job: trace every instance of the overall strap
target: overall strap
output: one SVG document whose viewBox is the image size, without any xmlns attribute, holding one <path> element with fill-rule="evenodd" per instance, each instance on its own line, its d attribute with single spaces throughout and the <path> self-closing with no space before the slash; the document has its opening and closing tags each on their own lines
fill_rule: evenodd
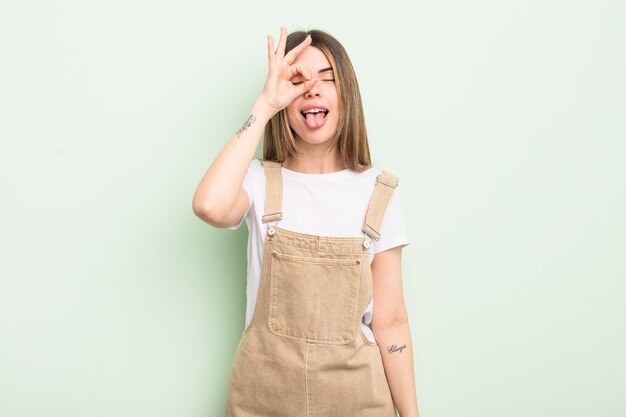
<svg viewBox="0 0 626 417">
<path fill-rule="evenodd" d="M 369 202 L 365 218 L 365 222 L 362 231 L 368 235 L 371 239 L 378 240 L 380 236 L 380 229 L 385 211 L 387 207 L 393 191 L 398 184 L 399 178 L 384 170 L 377 176 L 375 186 Z"/>
<path fill-rule="evenodd" d="M 282 164 L 278 162 L 266 160 L 262 160 L 266 181 L 264 214 L 262 217 L 262 222 L 265 223 L 272 221 L 280 220 L 282 216 Z"/>
</svg>

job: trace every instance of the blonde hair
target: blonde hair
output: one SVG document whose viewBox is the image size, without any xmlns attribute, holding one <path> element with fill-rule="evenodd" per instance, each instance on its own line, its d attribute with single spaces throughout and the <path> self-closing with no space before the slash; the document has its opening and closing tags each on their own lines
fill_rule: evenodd
<svg viewBox="0 0 626 417">
<path fill-rule="evenodd" d="M 311 30 L 307 31 L 296 31 L 287 36 L 285 54 L 294 48 L 303 41 L 310 34 L 312 39 L 311 45 L 321 50 L 326 56 L 332 67 L 339 100 L 339 121 L 337 131 L 332 140 L 340 158 L 347 168 L 361 172 L 371 167 L 371 163 L 362 103 L 358 84 L 354 69 L 347 53 L 339 41 L 329 34 L 320 30 Z M 264 135 L 263 159 L 279 162 L 284 162 L 286 158 L 294 154 L 296 146 L 294 133 L 288 122 L 286 112 L 284 108 L 271 118 L 265 128 Z"/>
</svg>

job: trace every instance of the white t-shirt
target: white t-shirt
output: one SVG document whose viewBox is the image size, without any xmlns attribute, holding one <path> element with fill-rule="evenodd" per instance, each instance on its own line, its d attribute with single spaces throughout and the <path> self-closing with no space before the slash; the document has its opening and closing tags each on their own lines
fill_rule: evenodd
<svg viewBox="0 0 626 417">
<path fill-rule="evenodd" d="M 268 222 L 282 228 L 301 233 L 334 237 L 367 237 L 362 230 L 366 212 L 377 178 L 383 168 L 373 167 L 361 173 L 348 169 L 332 173 L 318 174 L 308 174 L 292 171 L 282 166 L 282 219 L 277 222 Z M 244 179 L 243 186 L 250 199 L 250 207 L 239 223 L 226 229 L 237 230 L 245 218 L 249 231 L 247 253 L 248 260 L 247 277 L 247 301 L 245 327 L 251 322 L 254 311 L 260 284 L 265 235 L 268 223 L 262 223 L 265 205 L 265 179 L 264 168 L 260 159 L 252 159 Z M 380 240 L 371 240 L 370 265 L 376 253 L 398 246 L 405 246 L 409 244 L 408 234 L 403 215 L 400 180 L 393 192 L 383 218 L 380 230 Z M 362 318 L 361 327 L 368 340 L 376 342 L 371 327 L 373 304 L 372 298 Z"/>
</svg>

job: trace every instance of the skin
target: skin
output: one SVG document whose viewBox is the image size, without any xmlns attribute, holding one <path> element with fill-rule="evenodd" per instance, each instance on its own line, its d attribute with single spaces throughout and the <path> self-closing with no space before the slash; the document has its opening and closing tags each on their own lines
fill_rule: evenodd
<svg viewBox="0 0 626 417">
<path fill-rule="evenodd" d="M 314 84 L 302 94 L 297 96 L 286 108 L 288 122 L 295 133 L 298 153 L 285 161 L 283 165 L 295 171 L 314 173 L 332 172 L 343 169 L 331 141 L 338 127 L 339 115 L 339 99 L 332 71 L 318 72 L 331 67 L 330 62 L 321 50 L 312 46 L 306 46 L 293 62 L 307 75 L 297 74 L 289 80 L 296 86 L 300 84 L 312 75 Z M 403 294 L 401 263 L 402 247 L 396 247 L 376 254 L 372 266 L 374 309 L 372 321 L 372 329 L 380 348 L 384 366 L 394 403 L 401 417 L 419 417 L 416 394 L 411 336 Z M 300 112 L 303 106 L 311 103 L 321 105 L 329 109 L 326 122 L 321 128 L 312 129 L 307 126 Z"/>
<path fill-rule="evenodd" d="M 374 304 L 372 320 L 372 330 L 380 349 L 385 371 L 395 405 L 401 417 L 419 417 L 415 384 L 412 340 L 403 293 L 401 263 L 402 247 L 398 246 L 376 254 L 372 263 L 373 294 Z"/>
<path fill-rule="evenodd" d="M 329 80 L 330 71 L 319 74 L 318 70 L 331 66 L 321 50 L 310 46 L 311 41 L 309 37 L 285 55 L 287 32 L 283 26 L 278 47 L 275 51 L 273 38 L 268 36 L 268 73 L 262 93 L 255 102 L 248 117 L 216 157 L 201 180 L 194 195 L 192 207 L 195 214 L 205 222 L 215 227 L 225 227 L 239 223 L 248 208 L 249 198 L 242 185 L 247 168 L 259 145 L 263 130 L 269 119 L 285 107 L 290 125 L 295 130 L 298 149 L 297 154 L 284 162 L 285 167 L 294 171 L 309 173 L 328 173 L 344 169 L 330 142 L 337 128 L 339 108 L 335 83 Z M 419 417 L 415 390 L 411 337 L 403 295 L 401 267 L 402 247 L 396 247 L 376 254 L 372 264 L 374 306 L 372 328 L 381 352 L 386 376 L 389 384 L 394 403 L 401 417 Z M 326 124 L 321 129 L 308 129 L 300 113 L 301 107 L 311 102 L 322 105 L 330 110 Z"/>
<path fill-rule="evenodd" d="M 314 84 L 303 94 L 299 95 L 286 107 L 287 119 L 295 134 L 297 146 L 297 154 L 284 162 L 284 166 L 295 171 L 324 173 L 344 169 L 340 162 L 332 141 L 333 136 L 337 130 L 339 122 L 339 98 L 331 65 L 325 54 L 319 49 L 313 46 L 308 46 L 296 57 L 295 64 L 302 65 L 313 78 Z M 309 128 L 304 119 L 301 112 L 305 105 L 319 105 L 329 110 L 323 126 L 319 128 Z M 290 80 L 295 85 L 299 85 L 306 79 L 299 73 Z"/>
</svg>

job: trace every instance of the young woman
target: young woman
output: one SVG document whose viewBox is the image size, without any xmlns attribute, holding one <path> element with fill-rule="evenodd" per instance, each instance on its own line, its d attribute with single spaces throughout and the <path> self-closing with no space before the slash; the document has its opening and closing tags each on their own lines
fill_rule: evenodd
<svg viewBox="0 0 626 417">
<path fill-rule="evenodd" d="M 208 168 L 193 197 L 194 213 L 211 226 L 235 230 L 246 218 L 249 231 L 247 306 L 245 328 L 232 361 L 225 412 L 228 417 L 270 416 L 275 417 L 393 417 L 418 417 L 410 332 L 402 289 L 401 249 L 410 243 L 403 218 L 398 177 L 371 164 L 359 88 L 349 57 L 340 43 L 330 34 L 317 30 L 289 34 L 283 27 L 276 51 L 272 36 L 268 36 L 269 69 L 264 87 L 246 120 Z M 252 159 L 264 132 L 263 160 Z"/>
</svg>

